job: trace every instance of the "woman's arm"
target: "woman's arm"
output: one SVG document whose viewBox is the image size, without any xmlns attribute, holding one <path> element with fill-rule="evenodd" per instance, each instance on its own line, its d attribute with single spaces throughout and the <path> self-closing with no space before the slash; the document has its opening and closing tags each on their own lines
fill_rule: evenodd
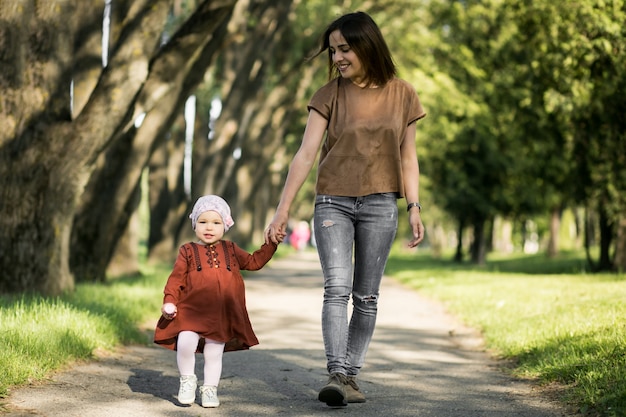
<svg viewBox="0 0 626 417">
<path fill-rule="evenodd" d="M 301 145 L 294 157 L 290 166 L 280 200 L 273 218 L 265 232 L 265 239 L 266 243 L 272 242 L 277 243 L 281 241 L 286 234 L 286 230 L 290 207 L 297 194 L 310 172 L 314 164 L 327 127 L 327 121 L 321 114 L 314 110 L 310 110 Z"/>
<path fill-rule="evenodd" d="M 416 128 L 416 122 L 412 122 L 407 128 L 404 139 L 401 146 L 401 157 L 402 171 L 405 190 L 405 196 L 407 204 L 412 203 L 419 203 L 419 166 L 415 142 Z M 409 209 L 409 223 L 412 230 L 413 238 L 409 243 L 409 247 L 415 247 L 424 240 L 424 227 L 421 220 L 420 209 L 417 205 Z"/>
</svg>

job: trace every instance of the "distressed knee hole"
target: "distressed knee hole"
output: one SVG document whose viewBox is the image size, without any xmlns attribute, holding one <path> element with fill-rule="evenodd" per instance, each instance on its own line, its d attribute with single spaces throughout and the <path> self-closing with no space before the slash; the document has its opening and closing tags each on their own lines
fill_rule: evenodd
<svg viewBox="0 0 626 417">
<path fill-rule="evenodd" d="M 334 225 L 334 222 L 331 220 L 324 220 L 322 223 L 322 227 L 330 227 Z"/>
<path fill-rule="evenodd" d="M 365 304 L 372 303 L 376 303 L 378 297 L 375 295 L 370 295 L 368 296 L 364 297 L 360 300 Z"/>
</svg>

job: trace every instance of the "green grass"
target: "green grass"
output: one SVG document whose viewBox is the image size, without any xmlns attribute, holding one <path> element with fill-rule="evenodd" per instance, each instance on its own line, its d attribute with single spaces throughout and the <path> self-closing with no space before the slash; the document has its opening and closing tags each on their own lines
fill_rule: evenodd
<svg viewBox="0 0 626 417">
<path fill-rule="evenodd" d="M 162 297 L 163 286 L 169 270 L 157 269 L 139 276 L 119 278 L 106 285 L 80 284 L 72 295 L 56 298 L 43 298 L 36 295 L 4 296 L 0 297 L 0 354 L 0 398 L 6 396 L 10 387 L 45 378 L 50 372 L 76 360 L 93 358 L 97 351 L 113 349 L 117 346 L 130 343 L 148 343 L 147 335 L 141 329 L 141 325 L 158 314 Z"/>
<path fill-rule="evenodd" d="M 581 255 L 566 254 L 555 260 L 548 260 L 541 256 L 523 256 L 495 259 L 482 267 L 431 259 L 428 255 L 395 251 L 388 263 L 387 273 L 414 288 L 430 298 L 442 301 L 449 311 L 469 325 L 482 331 L 488 349 L 511 363 L 511 372 L 516 376 L 530 378 L 544 384 L 557 383 L 562 387 L 563 401 L 578 408 L 583 414 L 602 416 L 626 416 L 626 274 L 584 274 L 585 264 Z"/>
</svg>

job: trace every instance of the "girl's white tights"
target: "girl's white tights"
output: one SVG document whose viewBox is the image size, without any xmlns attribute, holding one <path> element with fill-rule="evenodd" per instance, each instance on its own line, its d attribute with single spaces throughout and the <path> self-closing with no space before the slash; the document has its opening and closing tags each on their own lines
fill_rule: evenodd
<svg viewBox="0 0 626 417">
<path fill-rule="evenodd" d="M 195 375 L 195 353 L 200 339 L 200 335 L 192 331 L 183 331 L 179 333 L 177 343 L 177 365 L 181 376 Z M 222 358 L 225 344 L 221 342 L 217 342 L 209 339 L 205 339 L 205 345 L 203 350 L 204 362 L 204 380 L 203 384 L 209 386 L 218 386 L 222 370 Z"/>
</svg>

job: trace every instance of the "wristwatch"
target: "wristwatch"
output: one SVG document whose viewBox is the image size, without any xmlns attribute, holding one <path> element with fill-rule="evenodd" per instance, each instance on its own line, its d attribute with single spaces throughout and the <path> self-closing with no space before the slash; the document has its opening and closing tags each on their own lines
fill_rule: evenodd
<svg viewBox="0 0 626 417">
<path fill-rule="evenodd" d="M 420 204 L 421 203 L 415 202 L 411 203 L 410 202 L 407 206 L 407 212 L 411 210 L 410 209 L 414 207 L 418 207 L 418 210 L 420 213 L 422 208 Z"/>
</svg>

